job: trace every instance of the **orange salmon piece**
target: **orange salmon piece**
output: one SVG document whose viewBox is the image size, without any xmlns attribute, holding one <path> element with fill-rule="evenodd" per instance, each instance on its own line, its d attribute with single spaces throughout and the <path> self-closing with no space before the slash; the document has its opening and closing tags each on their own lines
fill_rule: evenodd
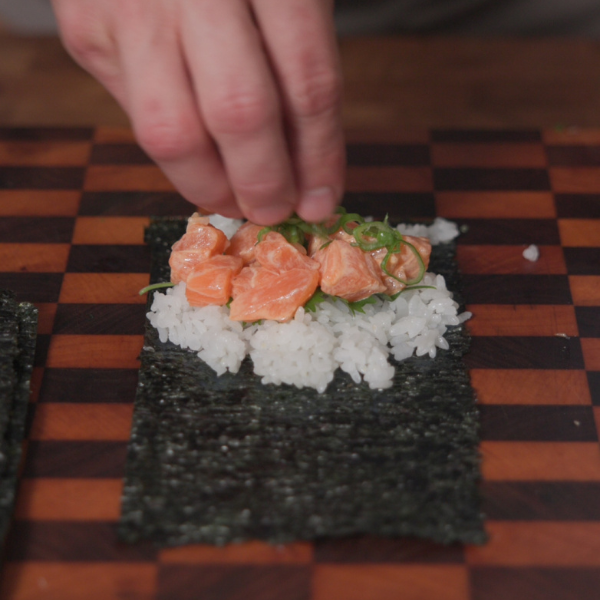
<svg viewBox="0 0 600 600">
<path fill-rule="evenodd" d="M 249 272 L 253 270 L 249 277 L 252 285 L 238 291 L 230 305 L 230 319 L 237 321 L 253 322 L 264 319 L 282 322 L 291 320 L 299 307 L 304 305 L 314 293 L 319 283 L 319 272 L 313 269 L 301 268 L 295 268 L 279 274 L 261 267 L 246 267 L 238 277 L 245 277 L 244 271 Z"/>
<path fill-rule="evenodd" d="M 196 230 L 199 226 L 210 225 L 209 217 L 205 215 L 201 215 L 201 214 L 195 211 L 188 219 L 186 230 L 186 233 Z"/>
<path fill-rule="evenodd" d="M 420 271 L 420 265 L 418 260 L 413 251 L 406 245 L 402 245 L 400 252 L 391 255 L 387 264 L 387 269 L 389 273 L 404 281 L 408 281 L 418 276 Z M 431 252 L 431 243 L 425 238 L 410 236 L 403 236 L 405 240 L 412 244 L 418 252 L 427 268 Z M 382 278 L 387 287 L 387 294 L 392 295 L 407 287 L 393 278 L 386 275 L 382 272 Z M 380 267 L 388 251 L 386 248 L 382 248 L 369 252 Z"/>
<path fill-rule="evenodd" d="M 241 258 L 232 256 L 218 255 L 207 259 L 196 266 L 188 276 L 186 284 L 186 296 L 190 306 L 225 305 L 232 296 L 232 283 L 234 278 L 242 269 L 243 263 Z"/>
<path fill-rule="evenodd" d="M 351 246 L 348 242 L 341 240 L 333 240 L 330 244 L 316 253 L 315 258 L 320 264 L 321 281 L 320 286 L 322 291 L 327 294 L 340 297 L 352 302 L 359 301 L 377 293 L 385 292 L 386 287 L 381 278 L 381 270 L 371 255 L 362 251 L 359 247 Z"/>
<path fill-rule="evenodd" d="M 387 276 L 380 267 L 388 252 L 387 248 L 381 248 L 370 252 L 370 254 L 380 268 L 382 280 L 386 286 L 386 294 L 391 296 L 399 292 L 407 286 L 393 278 L 395 277 L 407 282 L 408 279 L 401 260 L 401 253 L 392 254 L 389 259 L 387 265 L 387 269 L 394 277 Z"/>
<path fill-rule="evenodd" d="M 400 254 L 400 261 L 406 273 L 406 278 L 411 279 L 417 277 L 420 271 L 420 264 L 413 251 L 407 245 L 403 244 Z M 405 241 L 413 245 L 421 257 L 425 265 L 425 270 L 428 267 L 432 248 L 430 242 L 427 238 L 411 236 L 403 236 Z"/>
<path fill-rule="evenodd" d="M 323 245 L 328 243 L 330 240 L 327 238 L 315 235 L 310 235 L 308 243 L 308 257 L 314 258 L 315 254 L 321 249 Z"/>
<path fill-rule="evenodd" d="M 304 247 L 298 245 L 289 243 L 282 234 L 275 232 L 269 232 L 256 246 L 254 252 L 255 259 L 266 269 L 279 273 L 293 269 L 303 269 L 318 270 L 319 266 L 316 261 L 306 256 Z"/>
<path fill-rule="evenodd" d="M 234 298 L 255 286 L 255 280 L 262 269 L 258 263 L 254 263 L 244 267 L 238 275 L 233 279 L 232 296 Z"/>
<path fill-rule="evenodd" d="M 186 232 L 182 238 L 173 244 L 169 262 L 171 269 L 171 282 L 176 284 L 182 281 L 187 281 L 188 276 L 197 265 L 205 260 L 214 256 L 223 254 L 228 244 L 227 238 L 222 231 L 210 225 L 198 224 L 195 228 Z"/>
<path fill-rule="evenodd" d="M 229 246 L 226 251 L 226 254 L 240 257 L 246 266 L 254 260 L 254 253 L 255 247 L 258 241 L 258 234 L 264 227 L 248 222 L 247 222 L 242 225 L 232 237 Z"/>
</svg>

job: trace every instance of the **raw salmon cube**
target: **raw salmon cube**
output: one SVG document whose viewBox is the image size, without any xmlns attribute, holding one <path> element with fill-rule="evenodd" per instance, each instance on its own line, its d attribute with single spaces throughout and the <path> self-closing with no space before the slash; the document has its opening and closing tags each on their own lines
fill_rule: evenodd
<svg viewBox="0 0 600 600">
<path fill-rule="evenodd" d="M 252 322 L 264 319 L 282 322 L 291 320 L 299 307 L 304 305 L 315 292 L 319 282 L 319 274 L 317 270 L 304 268 L 294 269 L 278 274 L 261 267 L 256 267 L 253 274 L 253 286 L 245 289 L 235 296 L 230 306 L 230 319 L 238 321 Z"/>
<path fill-rule="evenodd" d="M 417 277 L 420 271 L 420 265 L 418 260 L 413 251 L 407 245 L 403 244 L 400 254 L 400 261 L 406 273 L 406 276 L 409 280 Z M 405 241 L 413 245 L 421 257 L 425 265 L 426 270 L 428 266 L 431 253 L 431 243 L 427 238 L 411 236 L 403 236 Z"/>
<path fill-rule="evenodd" d="M 213 226 L 199 223 L 192 229 L 186 232 L 182 238 L 173 245 L 169 263 L 171 270 L 171 281 L 175 284 L 186 280 L 190 273 L 197 265 L 210 257 L 223 254 L 228 244 L 227 238 L 223 232 Z"/>
<path fill-rule="evenodd" d="M 186 296 L 190 306 L 224 305 L 230 300 L 232 293 L 232 283 L 235 276 L 241 271 L 243 263 L 241 258 L 231 256 L 219 255 L 207 259 L 195 267 L 188 277 L 186 284 Z"/>
<path fill-rule="evenodd" d="M 257 225 L 250 222 L 245 222 L 232 237 L 229 246 L 226 251 L 226 255 L 239 256 L 243 261 L 246 266 L 254 260 L 254 253 L 255 247 L 258 241 L 258 235 L 264 226 Z"/>
<path fill-rule="evenodd" d="M 320 287 L 324 293 L 343 298 L 351 302 L 359 301 L 377 293 L 385 292 L 386 287 L 381 278 L 381 270 L 371 255 L 362 251 L 359 247 L 351 245 L 347 242 L 342 240 L 333 240 L 330 244 L 316 253 L 315 258 L 320 264 L 320 272 L 321 276 Z"/>
<path fill-rule="evenodd" d="M 317 262 L 306 255 L 306 250 L 301 246 L 289 243 L 282 234 L 275 232 L 270 232 L 255 247 L 254 255 L 256 260 L 266 269 L 279 273 L 293 269 L 301 268 L 305 268 L 313 270 L 318 270 L 319 266 Z"/>
</svg>

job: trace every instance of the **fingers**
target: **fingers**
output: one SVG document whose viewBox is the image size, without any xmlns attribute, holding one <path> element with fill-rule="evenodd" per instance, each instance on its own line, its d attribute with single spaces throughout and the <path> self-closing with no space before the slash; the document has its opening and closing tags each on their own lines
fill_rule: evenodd
<svg viewBox="0 0 600 600">
<path fill-rule="evenodd" d="M 232 194 L 222 162 L 204 126 L 195 102 L 195 96 L 188 77 L 177 37 L 175 25 L 163 22 L 169 15 L 162 14 L 162 19 L 157 22 L 147 22 L 152 18 L 141 15 L 137 26 L 127 23 L 127 35 L 120 35 L 120 51 L 130 117 L 139 143 L 156 162 L 185 198 L 210 212 L 215 212 L 232 217 L 240 217 L 241 213 Z"/>
<path fill-rule="evenodd" d="M 244 2 L 201 0 L 188 6 L 191 11 L 183 23 L 183 42 L 202 117 L 217 145 L 238 204 L 247 218 L 260 224 L 270 225 L 281 221 L 291 214 L 297 201 L 297 194 L 292 163 L 284 130 L 281 105 L 277 88 L 248 5 Z"/>
<path fill-rule="evenodd" d="M 244 216 L 260 224 L 271 225 L 289 216 L 294 209 L 308 221 L 324 220 L 335 207 L 343 188 L 344 153 L 340 119 L 340 94 L 339 71 L 331 18 L 332 0 L 103 0 L 53 0 L 65 43 L 77 61 L 94 75 L 111 91 L 128 113 L 140 143 L 187 199 L 207 209 L 228 216 Z"/>
<path fill-rule="evenodd" d="M 330 215 L 342 195 L 344 183 L 345 154 L 341 120 L 341 78 L 333 25 L 331 3 L 318 0 L 252 0 L 255 12 L 276 77 L 279 81 L 287 115 L 297 179 L 300 195 L 296 210 L 300 216 L 309 221 L 323 220 Z"/>
<path fill-rule="evenodd" d="M 111 34 L 111 20 L 96 0 L 52 0 L 53 9 L 60 28 L 61 38 L 66 49 L 76 62 L 99 80 L 126 110 L 126 101 L 119 59 L 114 40 Z"/>
</svg>

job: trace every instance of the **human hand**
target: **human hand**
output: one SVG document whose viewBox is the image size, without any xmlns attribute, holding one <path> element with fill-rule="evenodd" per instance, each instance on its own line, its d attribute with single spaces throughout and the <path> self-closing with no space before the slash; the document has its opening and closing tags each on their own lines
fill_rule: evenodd
<svg viewBox="0 0 600 600">
<path fill-rule="evenodd" d="M 342 193 L 345 162 L 340 114 L 341 81 L 333 25 L 333 0 L 52 0 L 65 46 L 72 56 L 110 91 L 127 112 L 140 145 L 151 156 L 186 199 L 211 212 L 248 219 L 264 225 L 277 223 L 295 211 L 308 222 L 325 219 L 334 209 Z"/>
</svg>

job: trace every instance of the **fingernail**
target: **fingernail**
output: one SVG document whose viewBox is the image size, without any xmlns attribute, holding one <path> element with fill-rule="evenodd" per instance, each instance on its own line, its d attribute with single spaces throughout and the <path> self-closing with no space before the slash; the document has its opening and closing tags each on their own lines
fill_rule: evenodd
<svg viewBox="0 0 600 600">
<path fill-rule="evenodd" d="M 323 220 L 330 216 L 337 204 L 337 197 L 331 187 L 320 187 L 304 193 L 301 198 L 298 207 L 298 213 L 304 220 L 314 222 Z"/>
</svg>

